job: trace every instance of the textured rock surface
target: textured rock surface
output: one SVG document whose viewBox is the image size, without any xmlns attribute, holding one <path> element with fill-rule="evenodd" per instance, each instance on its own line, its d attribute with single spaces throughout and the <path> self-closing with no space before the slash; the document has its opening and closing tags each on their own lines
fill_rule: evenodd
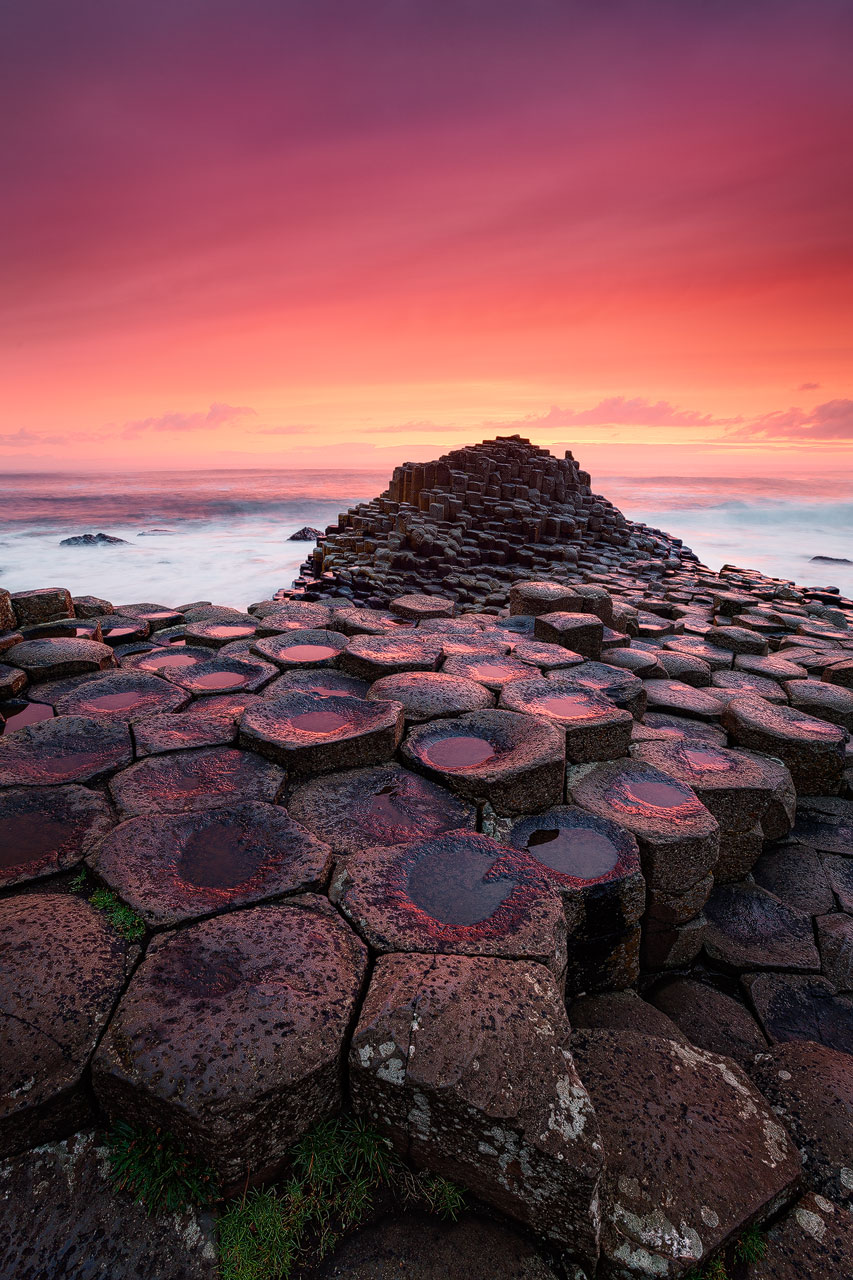
<svg viewBox="0 0 853 1280">
<path fill-rule="evenodd" d="M 114 820 L 104 797 L 83 787 L 68 786 L 45 788 L 32 787 L 0 789 L 0 886 L 5 887 L 38 879 L 74 866 L 81 861 L 92 845 L 112 827 Z"/>
<path fill-rule="evenodd" d="M 378 962 L 353 1041 L 350 1059 L 354 1108 L 390 1138 L 416 1164 L 451 1177 L 584 1260 L 595 1261 L 598 1251 L 597 1189 L 603 1163 L 603 1153 L 593 1110 L 577 1075 L 568 1049 L 569 1027 L 560 995 L 550 974 L 536 965 L 473 958 L 388 956 Z"/>
<path fill-rule="evenodd" d="M 676 1276 L 684 1273 L 752 1222 L 769 1219 L 795 1195 L 800 1175 L 800 1158 L 776 1117 L 739 1068 L 728 1059 L 666 1040 L 621 1031 L 575 1031 L 571 1043 L 576 1065 L 595 1108 L 608 1161 L 602 1189 L 602 1251 L 612 1274 L 630 1276 Z"/>
<path fill-rule="evenodd" d="M 297 905 L 263 906 L 227 914 L 153 941 L 93 1060 L 93 1082 L 100 1102 L 110 1114 L 146 1127 L 167 1126 L 228 1181 L 260 1176 L 280 1166 L 288 1145 L 315 1123 L 340 1108 L 344 1039 L 365 971 L 366 949 L 323 899 L 307 895 Z"/>
</svg>

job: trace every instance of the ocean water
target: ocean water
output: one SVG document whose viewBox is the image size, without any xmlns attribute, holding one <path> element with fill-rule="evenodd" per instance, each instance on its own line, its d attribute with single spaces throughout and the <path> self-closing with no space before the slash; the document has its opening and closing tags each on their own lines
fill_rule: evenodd
<svg viewBox="0 0 853 1280">
<path fill-rule="evenodd" d="M 387 486 L 387 472 L 234 470 L 199 472 L 154 472 L 108 475 L 36 474 L 0 476 L 0 585 L 11 591 L 51 585 L 66 585 L 73 594 L 95 594 L 116 602 L 150 601 L 170 606 L 197 598 L 242 607 L 290 585 L 312 544 L 288 542 L 289 535 L 305 524 L 322 529 L 351 504 L 377 495 Z M 853 559 L 853 474 L 788 478 L 660 477 L 595 476 L 594 487 L 632 517 L 680 536 L 712 570 L 730 562 L 809 585 L 832 585 L 853 596 L 853 565 L 809 563 L 814 554 Z M 59 547 L 62 538 L 98 531 L 126 539 L 126 545 L 99 547 Z"/>
</svg>

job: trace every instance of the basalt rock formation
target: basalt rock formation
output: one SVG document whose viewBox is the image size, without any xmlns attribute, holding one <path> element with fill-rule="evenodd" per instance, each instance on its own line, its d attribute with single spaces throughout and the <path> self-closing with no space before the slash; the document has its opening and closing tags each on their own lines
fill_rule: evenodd
<svg viewBox="0 0 853 1280">
<path fill-rule="evenodd" d="M 608 500 L 592 492 L 589 473 L 581 469 L 569 450 L 561 460 L 516 434 L 455 450 L 430 463 L 405 463 L 395 469 L 387 490 L 379 497 L 342 513 L 308 561 L 313 578 L 332 573 L 336 581 L 352 587 L 358 595 L 374 596 L 379 604 L 407 591 L 439 590 L 459 603 L 506 604 L 508 585 L 520 575 L 540 576 L 544 570 L 568 580 L 584 569 L 633 565 L 652 559 L 677 564 L 696 559 L 678 538 L 627 519 Z"/>
</svg>

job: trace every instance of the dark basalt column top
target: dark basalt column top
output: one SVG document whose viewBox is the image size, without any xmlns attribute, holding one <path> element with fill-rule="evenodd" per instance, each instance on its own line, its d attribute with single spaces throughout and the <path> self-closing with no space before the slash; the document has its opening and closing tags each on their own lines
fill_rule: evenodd
<svg viewBox="0 0 853 1280">
<path fill-rule="evenodd" d="M 566 961 L 566 927 L 561 900 L 540 867 L 527 856 L 470 831 L 454 831 L 397 847 L 365 849 L 338 865 L 329 894 L 358 931 L 380 952 L 418 951 L 535 959 L 561 977 Z"/>
<path fill-rule="evenodd" d="M 70 692 L 57 699 L 53 704 L 57 715 L 109 716 L 128 721 L 160 712 L 176 712 L 189 703 L 188 695 L 158 676 L 146 672 L 120 671 L 81 684 L 79 690 Z"/>
<path fill-rule="evenodd" d="M 339 773 L 311 781 L 298 788 L 290 798 L 288 809 L 292 816 L 329 844 L 338 855 L 349 855 L 374 847 L 387 847 L 436 835 L 448 830 L 476 829 L 477 809 L 426 779 L 393 763 L 375 767 Z"/>
<path fill-rule="evenodd" d="M 442 782 L 457 793 L 471 799 L 489 799 L 498 812 L 522 812 L 541 809 L 562 799 L 562 773 L 565 760 L 565 730 L 540 718 L 504 710 L 484 710 L 445 720 L 436 720 L 412 729 L 401 747 L 403 758 L 414 768 Z"/>
<path fill-rule="evenodd" d="M 629 832 L 615 823 L 574 806 L 560 806 L 534 816 L 523 818 L 513 826 L 507 841 L 515 848 L 524 851 L 547 869 L 547 874 L 559 884 L 564 883 L 572 887 L 608 883 L 640 871 L 638 843 Z"/>
<path fill-rule="evenodd" d="M 188 814 L 135 817 L 117 826 L 87 858 L 91 868 L 153 927 L 161 927 L 275 897 L 322 888 L 331 868 L 332 850 L 277 806 L 258 802 Z"/>
<path fill-rule="evenodd" d="M 78 638 L 29 639 L 13 646 L 4 655 L 4 661 L 9 665 L 23 670 L 29 678 L 34 683 L 103 670 L 116 666 L 116 659 L 109 646 L 93 640 Z"/>
<path fill-rule="evenodd" d="M 285 773 L 274 764 L 255 755 L 226 747 L 216 747 L 147 757 L 111 779 L 110 789 L 117 806 L 124 817 L 147 813 L 174 813 L 203 810 L 245 800 L 276 801 L 284 783 Z"/>
<path fill-rule="evenodd" d="M 247 615 L 230 620 L 225 618 L 214 618 L 206 620 L 191 622 L 186 626 L 186 636 L 190 642 L 215 648 L 219 648 L 230 642 L 253 637 L 257 629 L 257 621 Z"/>
<path fill-rule="evenodd" d="M 240 722 L 240 744 L 286 765 L 296 773 L 309 774 L 377 763 L 392 756 L 401 738 L 403 729 L 403 707 L 397 702 L 369 702 L 356 698 L 336 695 L 324 696 L 294 690 L 276 698 L 265 699 L 246 710 Z"/>
<path fill-rule="evenodd" d="M 312 667 L 307 670 L 292 669 L 276 677 L 264 690 L 264 698 L 274 698 L 293 691 L 324 696 L 345 696 L 362 698 L 366 695 L 370 686 L 367 682 L 334 669 Z"/>
<path fill-rule="evenodd" d="M 406 721 L 413 724 L 433 719 L 449 717 L 494 706 L 494 697 L 484 685 L 474 680 L 439 672 L 409 672 L 384 677 L 374 683 L 366 694 L 368 701 L 399 701 L 403 706 Z"/>
<path fill-rule="evenodd" d="M 123 668 L 148 672 L 164 677 L 169 673 L 211 661 L 210 648 L 177 644 L 172 647 L 154 646 L 142 652 L 124 655 L 120 659 L 120 664 Z"/>
<path fill-rule="evenodd" d="M 42 877 L 75 866 L 96 841 L 110 830 L 114 822 L 107 801 L 99 794 L 80 786 L 11 788 L 0 791 L 0 888 Z"/>
<path fill-rule="evenodd" d="M 165 668 L 162 673 L 171 683 L 197 697 L 239 691 L 254 692 L 262 688 L 275 677 L 278 669 L 271 664 L 254 658 L 247 654 L 245 658 L 218 655 L 205 662 L 198 662 L 191 665 Z"/>
<path fill-rule="evenodd" d="M 252 645 L 253 652 L 284 670 L 295 668 L 336 666 L 341 652 L 346 648 L 347 638 L 335 631 L 320 629 L 305 630 L 293 629 L 255 640 Z"/>
<path fill-rule="evenodd" d="M 96 782 L 131 762 L 133 755 L 128 727 L 123 721 L 72 716 L 62 716 L 32 724 L 0 738 L 0 786 L 37 786 Z"/>
</svg>

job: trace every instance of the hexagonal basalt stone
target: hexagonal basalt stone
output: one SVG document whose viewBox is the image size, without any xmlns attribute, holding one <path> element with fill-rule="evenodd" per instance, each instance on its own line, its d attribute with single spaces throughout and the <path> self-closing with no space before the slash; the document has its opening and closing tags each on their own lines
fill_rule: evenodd
<svg viewBox="0 0 853 1280">
<path fill-rule="evenodd" d="M 565 730 L 540 718 L 503 710 L 484 710 L 445 720 L 433 721 L 412 729 L 402 744 L 401 753 L 408 764 L 447 786 L 452 791 L 471 800 L 488 800 L 499 814 L 533 812 L 562 801 L 565 754 Z"/>
<path fill-rule="evenodd" d="M 745 628 L 732 626 L 730 627 L 711 627 L 705 633 L 706 642 L 716 647 L 725 649 L 738 654 L 762 656 L 768 654 L 768 641 L 755 632 Z"/>
<path fill-rule="evenodd" d="M 634 722 L 630 712 L 616 708 L 606 697 L 575 683 L 570 675 L 558 680 L 553 677 L 512 681 L 502 692 L 499 706 L 510 710 L 548 719 L 564 731 L 566 736 L 566 759 L 575 764 L 618 758 L 627 754 Z"/>
<path fill-rule="evenodd" d="M 114 822 L 108 805 L 102 796 L 79 786 L 11 788 L 0 791 L 0 888 L 43 877 L 75 866 L 96 841 L 110 830 Z"/>
<path fill-rule="evenodd" d="M 688 1041 L 701 1049 L 732 1058 L 747 1069 L 756 1053 L 766 1050 L 766 1041 L 756 1022 L 744 1006 L 732 997 L 704 983 L 682 978 L 675 978 L 658 987 L 650 998 L 653 1004 L 675 1022 Z"/>
<path fill-rule="evenodd" d="M 617 648 L 607 653 L 608 663 L 603 665 L 623 669 L 635 675 L 641 680 L 645 678 L 664 678 L 666 673 L 660 663 L 656 652 L 632 648 Z"/>
<path fill-rule="evenodd" d="M 365 939 L 380 953 L 402 951 L 494 956 L 534 960 L 562 979 L 566 961 L 566 925 L 561 900 L 543 871 L 532 859 L 471 831 L 456 831 L 388 848 L 368 848 L 354 854 L 336 868 L 329 895 Z"/>
<path fill-rule="evenodd" d="M 28 683 L 28 677 L 22 670 L 0 663 L 0 703 L 14 698 L 24 690 Z"/>
<path fill-rule="evenodd" d="M 155 632 L 180 625 L 184 622 L 184 615 L 163 605 L 149 602 L 117 605 L 114 612 L 124 617 L 139 618 L 149 623 L 150 631 Z"/>
<path fill-rule="evenodd" d="M 304 783 L 290 797 L 288 809 L 292 816 L 330 845 L 339 857 L 375 847 L 386 847 L 437 835 L 447 830 L 476 829 L 477 809 L 424 778 L 393 763 L 335 774 Z"/>
<path fill-rule="evenodd" d="M 354 1109 L 418 1166 L 447 1176 L 559 1245 L 566 1254 L 594 1265 L 598 1250 L 597 1188 L 604 1160 L 594 1113 L 569 1053 L 569 1026 L 560 994 L 550 974 L 537 965 L 502 960 L 391 955 L 379 959 L 349 1054 Z"/>
<path fill-rule="evenodd" d="M 107 716 L 129 721 L 160 712 L 175 712 L 188 704 L 189 696 L 165 680 L 145 672 L 122 671 L 85 682 L 76 690 L 57 698 L 53 705 L 57 715 L 79 715 L 95 717 Z"/>
<path fill-rule="evenodd" d="M 807 678 L 808 672 L 804 667 L 794 663 L 778 654 L 774 654 L 765 657 L 746 655 L 738 656 L 735 660 L 734 669 L 750 674 L 759 675 L 779 682 Z"/>
<path fill-rule="evenodd" d="M 186 626 L 186 635 L 189 643 L 214 648 L 219 648 L 235 640 L 249 639 L 255 635 L 257 628 L 257 620 L 248 615 L 232 618 L 214 618 L 191 622 Z"/>
<path fill-rule="evenodd" d="M 574 1031 L 571 1045 L 579 1073 L 592 1098 L 607 1154 L 607 1168 L 602 1187 L 602 1249 L 605 1274 L 622 1277 L 681 1277 L 752 1223 L 771 1218 L 799 1190 L 800 1158 L 781 1124 L 742 1071 L 731 1060 L 668 1040 L 612 1030 Z"/>
<path fill-rule="evenodd" d="M 810 916 L 786 905 L 765 890 L 754 884 L 729 884 L 717 886 L 706 902 L 705 913 L 708 923 L 704 943 L 707 954 L 716 963 L 732 970 L 781 969 L 792 971 L 819 971 L 820 957 L 816 946 Z"/>
<path fill-rule="evenodd" d="M 707 876 L 718 858 L 719 830 L 717 822 L 690 788 L 672 776 L 650 765 L 628 761 L 602 764 L 568 779 L 569 794 L 575 804 L 601 817 L 615 821 L 634 835 L 640 847 L 642 868 L 647 884 L 652 888 L 672 893 L 681 893 Z"/>
<path fill-rule="evenodd" d="M 577 593 L 573 585 L 568 585 L 547 581 L 523 581 L 512 584 L 510 589 L 509 600 L 510 615 L 540 616 L 547 613 L 576 611 L 579 601 Z"/>
<path fill-rule="evenodd" d="M 103 641 L 112 648 L 116 648 L 132 642 L 144 641 L 151 631 L 149 623 L 143 618 L 122 617 L 116 614 L 112 614 L 106 617 L 99 619 Z"/>
<path fill-rule="evenodd" d="M 647 711 L 644 716 L 642 726 L 638 725 L 636 729 L 646 728 L 656 730 L 656 738 L 663 736 L 676 740 L 691 739 L 709 743 L 722 748 L 727 745 L 727 734 L 719 724 L 702 721 L 655 711 Z"/>
<path fill-rule="evenodd" d="M 24 671 L 33 683 L 104 670 L 116 666 L 116 659 L 111 649 L 106 645 L 92 640 L 76 638 L 55 638 L 36 640 L 26 640 L 8 650 L 4 656 L 7 663 Z"/>
<path fill-rule="evenodd" d="M 846 731 L 791 707 L 775 706 L 757 697 L 743 697 L 732 700 L 723 711 L 722 722 L 735 744 L 774 756 L 782 760 L 790 771 L 798 795 L 834 794 L 839 790 L 844 770 Z"/>
<path fill-rule="evenodd" d="M 794 820 L 796 798 L 790 773 L 780 762 L 756 754 L 728 750 L 692 741 L 666 743 L 646 743 L 632 747 L 632 757 L 652 765 L 677 778 L 695 791 L 698 797 L 719 823 L 722 833 L 746 835 L 759 825 L 756 842 L 734 840 L 723 852 L 714 870 L 716 880 L 735 879 L 747 874 L 761 853 L 765 827 L 774 839 L 786 834 Z M 747 854 L 737 854 L 738 843 L 751 846 Z"/>
<path fill-rule="evenodd" d="M 165 678 L 170 672 L 193 667 L 203 663 L 210 663 L 212 655 L 208 647 L 175 644 L 170 646 L 162 645 L 154 645 L 140 651 L 123 655 L 120 659 L 121 668 L 148 672 Z"/>
<path fill-rule="evenodd" d="M 240 744 L 288 767 L 293 773 L 304 775 L 379 763 L 390 758 L 401 740 L 404 722 L 402 705 L 395 702 L 372 702 L 345 696 L 323 696 L 294 690 L 277 698 L 265 699 L 248 709 L 240 719 L 239 734 Z"/>
<path fill-rule="evenodd" d="M 804 1178 L 811 1189 L 849 1208 L 853 1205 L 853 1056 L 805 1040 L 776 1045 L 756 1058 L 751 1076 L 794 1139 L 804 1159 Z"/>
<path fill-rule="evenodd" d="M 686 635 L 664 640 L 663 648 L 668 651 L 676 653 L 685 653 L 700 658 L 709 665 L 712 671 L 732 668 L 734 655 L 729 651 L 708 643 L 699 637 Z"/>
<path fill-rule="evenodd" d="M 0 947 L 4 958 L 0 973 L 0 1018 L 3 1052 L 0 1056 L 0 1155 L 5 1156 L 71 1132 L 89 1120 L 92 1110 L 81 1078 L 125 980 L 126 947 L 106 923 L 104 916 L 84 901 L 66 894 L 23 894 L 0 902 Z"/>
<path fill-rule="evenodd" d="M 429 720 L 449 717 L 494 706 L 494 697 L 485 686 L 475 680 L 438 672 L 409 672 L 382 678 L 374 683 L 367 694 L 367 701 L 397 701 L 403 706 L 405 719 L 408 723 L 422 723 Z"/>
<path fill-rule="evenodd" d="M 669 713 L 684 717 L 713 721 L 721 719 L 722 700 L 709 691 L 693 687 L 676 680 L 648 680 L 643 683 L 647 697 L 647 708 L 652 711 Z"/>
<path fill-rule="evenodd" d="M 512 645 L 512 656 L 533 667 L 537 667 L 544 672 L 553 671 L 563 671 L 581 666 L 585 661 L 582 655 L 574 653 L 558 645 L 549 644 L 539 641 L 523 639 Z"/>
<path fill-rule="evenodd" d="M 347 646 L 347 639 L 336 631 L 315 629 L 311 630 L 290 630 L 256 640 L 252 643 L 252 650 L 265 660 L 274 664 L 279 670 L 337 667 L 342 652 Z"/>
<path fill-rule="evenodd" d="M 775 1224 L 766 1235 L 767 1250 L 762 1259 L 750 1265 L 747 1280 L 796 1280 L 841 1277 L 853 1253 L 853 1214 L 822 1196 L 810 1193 L 802 1198 L 787 1215 Z"/>
<path fill-rule="evenodd" d="M 93 870 L 153 927 L 167 926 L 263 900 L 323 888 L 331 868 L 332 850 L 291 818 L 283 809 L 257 801 L 240 805 L 190 814 L 139 817 L 120 823 L 87 858 Z"/>
<path fill-rule="evenodd" d="M 811 680 L 797 680 L 789 682 L 784 686 L 792 706 L 813 716 L 846 729 L 848 733 L 853 732 L 853 691 L 834 684 Z"/>
<path fill-rule="evenodd" d="M 125 722 L 76 716 L 65 716 L 30 724 L 0 739 L 0 786 L 33 786 L 97 782 L 132 761 L 131 737 Z"/>
<path fill-rule="evenodd" d="M 230 716 L 217 716 L 209 712 L 195 715 L 185 714 L 176 715 L 167 713 L 144 718 L 133 723 L 132 732 L 137 758 L 204 747 L 229 745 L 237 739 L 237 721 L 252 695 L 247 695 L 240 699 L 240 710 Z"/>
<path fill-rule="evenodd" d="M 215 1166 L 226 1184 L 267 1176 L 281 1165 L 288 1146 L 313 1125 L 335 1112 L 341 1104 L 344 1043 L 366 967 L 366 948 L 324 900 L 307 894 L 292 905 L 261 906 L 223 915 L 154 940 L 119 1007 L 93 1061 L 93 1081 L 98 1098 L 109 1114 L 141 1127 L 161 1126 L 188 1144 L 200 1159 Z"/>
<path fill-rule="evenodd" d="M 587 658 L 599 660 L 601 653 L 604 625 L 598 618 L 589 614 L 570 612 L 553 612 L 536 617 L 534 635 L 537 640 L 562 646 Z"/>
<path fill-rule="evenodd" d="M 625 944 L 641 919 L 645 903 L 645 883 L 640 870 L 639 850 L 635 839 L 623 828 L 578 808 L 561 806 L 515 823 L 506 841 L 541 864 L 563 901 L 568 930 L 566 987 L 571 994 L 632 985 L 637 979 L 638 947 Z"/>
<path fill-rule="evenodd" d="M 795 1040 L 808 1040 L 824 1044 L 841 1052 L 853 1054 L 853 998 L 837 993 L 833 985 L 817 975 L 776 972 L 755 972 L 743 975 L 741 981 L 764 1033 L 771 1042 L 785 1042 Z"/>
<path fill-rule="evenodd" d="M 781 705 L 787 704 L 788 699 L 784 689 L 778 682 L 765 676 L 739 670 L 727 670 L 712 673 L 712 686 L 739 695 L 755 695 Z"/>
<path fill-rule="evenodd" d="M 391 601 L 389 608 L 392 613 L 406 619 L 419 621 L 425 619 L 431 619 L 443 617 L 451 617 L 455 611 L 454 601 L 443 597 L 418 594 L 411 594 L 399 597 Z"/>
<path fill-rule="evenodd" d="M 263 636 L 290 630 L 328 629 L 332 610 L 324 604 L 307 602 L 303 603 L 277 601 L 272 603 L 275 607 L 258 616 L 257 636 Z"/>
<path fill-rule="evenodd" d="M 237 691 L 251 693 L 262 689 L 276 676 L 278 668 L 248 653 L 243 657 L 224 656 L 221 652 L 206 662 L 198 662 L 191 665 L 166 668 L 162 673 L 171 683 L 195 697 L 231 694 Z"/>
<path fill-rule="evenodd" d="M 366 696 L 371 686 L 367 682 L 333 669 L 325 668 L 313 668 L 306 670 L 291 670 L 275 678 L 264 690 L 264 698 L 278 697 L 292 691 L 325 696 L 344 696 L 362 698 Z"/>
<path fill-rule="evenodd" d="M 697 688 L 708 687 L 712 682 L 710 665 L 696 655 L 679 652 L 661 650 L 659 661 L 666 674 L 670 679 L 679 681 L 687 685 Z"/>
<path fill-rule="evenodd" d="M 599 662 L 588 661 L 568 672 L 572 682 L 602 695 L 620 709 L 628 710 L 634 718 L 641 719 L 646 707 L 646 696 L 644 682 L 628 671 Z M 565 677 L 563 672 L 548 673 L 548 679 L 558 681 Z"/>
<path fill-rule="evenodd" d="M 357 636 L 350 640 L 341 657 L 341 666 L 347 673 L 371 682 L 388 675 L 409 671 L 436 671 L 443 653 L 440 637 L 426 636 L 419 638 L 416 633 L 405 632 L 399 635 L 367 636 Z"/>
<path fill-rule="evenodd" d="M 18 626 L 48 621 L 57 618 L 69 618 L 74 616 L 74 609 L 71 596 L 67 589 L 55 587 L 11 593 L 10 600 Z"/>
<path fill-rule="evenodd" d="M 827 683 L 853 690 L 853 658 L 844 658 L 827 666 L 823 671 L 822 680 Z"/>
<path fill-rule="evenodd" d="M 110 789 L 119 810 L 124 817 L 148 813 L 179 813 L 213 808 L 243 800 L 276 801 L 284 783 L 284 772 L 274 764 L 251 754 L 225 747 L 215 747 L 145 758 L 111 780 Z"/>
<path fill-rule="evenodd" d="M 414 621 L 401 618 L 385 611 L 369 608 L 342 607 L 333 610 L 330 624 L 332 628 L 347 636 L 395 634 L 400 627 L 411 628 L 416 625 Z"/>
<path fill-rule="evenodd" d="M 33 723 L 52 718 L 54 714 L 53 708 L 46 704 L 20 699 L 17 699 L 0 704 L 0 734 L 10 734 Z"/>
<path fill-rule="evenodd" d="M 511 682 L 530 678 L 532 673 L 530 665 L 510 655 L 506 656 L 478 653 L 445 657 L 441 670 L 448 675 L 461 677 L 475 681 L 494 692 L 498 692 Z"/>
</svg>

